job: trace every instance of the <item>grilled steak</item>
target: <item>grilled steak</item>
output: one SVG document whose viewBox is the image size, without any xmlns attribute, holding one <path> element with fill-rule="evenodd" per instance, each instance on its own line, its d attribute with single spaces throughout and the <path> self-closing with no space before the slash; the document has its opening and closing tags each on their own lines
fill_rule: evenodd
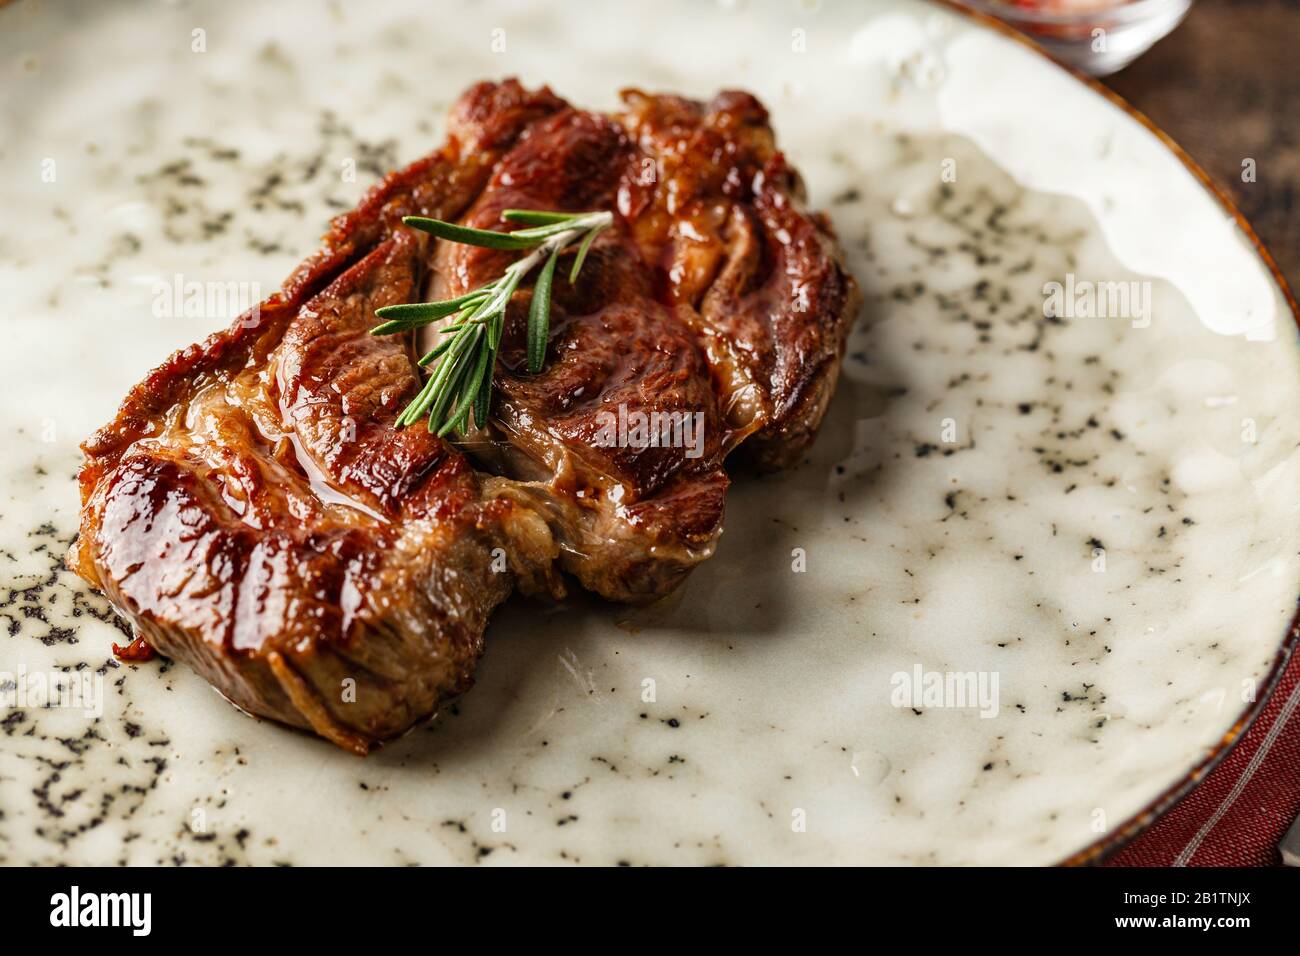
<svg viewBox="0 0 1300 956">
<path fill-rule="evenodd" d="M 726 458 L 735 451 L 767 469 L 791 464 L 810 443 L 830 397 L 857 297 L 824 220 L 802 211 L 799 179 L 776 150 L 763 106 L 746 93 L 723 93 L 709 103 L 628 91 L 623 113 L 605 115 L 573 109 L 546 89 L 530 92 L 508 81 L 474 86 L 454 106 L 445 147 L 381 182 L 354 211 L 335 220 L 322 249 L 297 268 L 280 292 L 207 341 L 176 353 L 129 393 L 115 419 L 83 444 L 81 533 L 69 560 L 159 652 L 186 661 L 244 710 L 313 731 L 359 754 L 434 712 L 440 700 L 468 689 L 490 612 L 516 588 L 531 596 L 561 597 L 569 577 L 612 601 L 644 602 L 666 594 L 712 551 L 722 526 Z M 518 291 L 508 310 L 490 424 L 453 443 L 393 422 L 419 387 L 411 343 L 367 334 L 379 306 L 457 295 L 493 276 L 512 253 L 440 242 L 400 224 L 403 215 L 422 215 L 500 230 L 502 209 L 614 210 L 615 225 L 600 236 L 576 285 L 557 277 L 546 366 L 538 376 L 526 373 L 523 337 L 531 289 Z"/>
</svg>

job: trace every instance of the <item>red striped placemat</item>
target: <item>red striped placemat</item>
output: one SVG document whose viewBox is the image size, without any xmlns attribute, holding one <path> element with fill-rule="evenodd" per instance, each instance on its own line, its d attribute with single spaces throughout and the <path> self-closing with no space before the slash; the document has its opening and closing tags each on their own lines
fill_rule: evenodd
<svg viewBox="0 0 1300 956">
<path fill-rule="evenodd" d="M 1192 792 L 1135 839 L 1106 860 L 1106 866 L 1281 866 L 1278 844 L 1300 811 L 1300 652 L 1293 653 L 1279 683 L 1259 717 L 1225 759 Z"/>
</svg>

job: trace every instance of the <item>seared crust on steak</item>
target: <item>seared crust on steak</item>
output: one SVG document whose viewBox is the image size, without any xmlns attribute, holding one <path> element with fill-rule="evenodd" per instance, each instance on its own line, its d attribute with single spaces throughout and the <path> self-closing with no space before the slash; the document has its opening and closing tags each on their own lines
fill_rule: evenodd
<svg viewBox="0 0 1300 956">
<path fill-rule="evenodd" d="M 81 533 L 69 560 L 159 652 L 185 661 L 248 712 L 313 731 L 359 754 L 432 713 L 440 701 L 469 687 L 490 612 L 517 587 L 529 595 L 561 597 L 566 573 L 611 600 L 642 602 L 662 597 L 713 551 L 722 524 L 726 456 L 741 447 L 765 468 L 791 464 L 811 442 L 831 394 L 857 297 L 825 221 L 803 211 L 800 184 L 775 148 L 766 113 L 751 95 L 725 92 L 708 104 L 628 91 L 625 112 L 609 116 L 574 109 L 545 89 L 529 92 L 514 81 L 475 85 L 454 106 L 444 148 L 383 180 L 353 211 L 335 220 L 322 248 L 295 270 L 281 291 L 210 339 L 175 354 L 129 393 L 115 419 L 83 444 Z M 615 225 L 599 237 L 575 286 L 557 270 L 547 366 L 535 377 L 525 372 L 523 333 L 531 289 L 521 289 L 509 307 L 490 425 L 453 444 L 393 422 L 420 385 L 409 341 L 368 335 L 379 307 L 457 294 L 491 279 L 512 254 L 436 241 L 401 224 L 404 215 L 423 215 L 500 230 L 502 209 L 615 210 Z M 689 425 L 689 445 L 609 441 L 608 420 L 637 413 Z"/>
</svg>

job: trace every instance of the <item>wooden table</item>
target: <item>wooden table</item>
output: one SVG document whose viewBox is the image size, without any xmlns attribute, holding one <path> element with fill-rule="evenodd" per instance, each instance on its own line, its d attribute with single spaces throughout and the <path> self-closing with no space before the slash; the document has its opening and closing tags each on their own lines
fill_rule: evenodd
<svg viewBox="0 0 1300 956">
<path fill-rule="evenodd" d="M 1104 81 L 1166 131 L 1227 190 L 1268 247 L 1294 291 L 1300 281 L 1300 97 L 1300 0 L 1196 0 L 1185 22 L 1132 65 Z M 1256 182 L 1242 182 L 1242 164 L 1246 158 L 1255 159 Z"/>
</svg>

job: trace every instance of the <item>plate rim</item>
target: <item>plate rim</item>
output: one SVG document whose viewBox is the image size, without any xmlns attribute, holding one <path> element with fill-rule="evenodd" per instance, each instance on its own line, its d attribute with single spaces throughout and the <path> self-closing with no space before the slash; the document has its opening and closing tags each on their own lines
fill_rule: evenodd
<svg viewBox="0 0 1300 956">
<path fill-rule="evenodd" d="M 1207 776 L 1223 762 L 1267 706 L 1300 642 L 1300 593 L 1294 612 L 1255 700 L 1244 709 L 1204 757 L 1121 824 L 1054 864 L 1060 866 L 1098 865 L 1139 836 L 1194 790 Z M 1300 334 L 1300 305 L 1271 253 L 1230 196 L 1178 142 L 1135 106 L 1100 80 L 1053 58 L 1046 50 L 1005 22 L 956 0 L 930 0 L 953 13 L 1016 42 L 1106 100 L 1144 127 L 1186 168 L 1235 223 L 1249 241 L 1279 289 Z"/>
</svg>

